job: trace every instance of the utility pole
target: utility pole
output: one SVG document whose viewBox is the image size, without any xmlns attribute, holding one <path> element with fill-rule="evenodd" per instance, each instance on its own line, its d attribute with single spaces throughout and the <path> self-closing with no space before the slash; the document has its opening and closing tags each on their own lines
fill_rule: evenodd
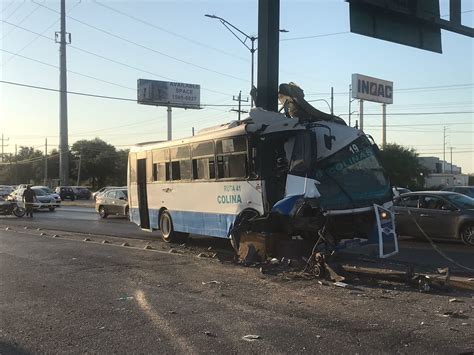
<svg viewBox="0 0 474 355">
<path fill-rule="evenodd" d="M 238 101 L 238 110 L 232 109 L 231 110 L 231 111 L 238 112 L 238 121 L 242 120 L 241 119 L 241 113 L 247 113 L 247 111 L 245 111 L 241 110 L 241 102 L 248 102 L 248 98 L 245 100 L 242 99 L 241 95 L 241 91 L 239 91 L 239 96 L 238 94 L 237 99 L 234 95 L 233 97 L 233 101 Z"/>
<path fill-rule="evenodd" d="M 15 185 L 18 185 L 18 165 L 17 148 L 17 144 L 15 144 Z"/>
<path fill-rule="evenodd" d="M 453 162 L 452 157 L 453 151 L 453 147 L 450 147 L 450 160 L 451 170 L 451 174 L 453 174 Z"/>
<path fill-rule="evenodd" d="M 386 105 L 384 102 L 382 105 L 382 150 L 385 149 L 386 145 Z"/>
<path fill-rule="evenodd" d="M 195 134 L 195 129 L 196 128 L 192 127 L 192 136 L 196 135 Z"/>
<path fill-rule="evenodd" d="M 172 140 L 172 108 L 170 104 L 167 108 L 167 140 L 170 141 Z"/>
<path fill-rule="evenodd" d="M 45 138 L 45 153 L 44 170 L 44 186 L 47 186 L 48 168 L 48 147 L 47 138 Z"/>
<path fill-rule="evenodd" d="M 4 147 L 8 146 L 8 144 L 6 144 L 3 142 L 8 141 L 9 141 L 9 138 L 4 138 L 4 134 L 2 134 L 1 139 L 1 162 L 4 162 Z"/>
<path fill-rule="evenodd" d="M 362 99 L 358 101 L 360 106 L 359 108 L 359 112 L 360 128 L 359 128 L 362 132 L 363 130 L 363 101 Z"/>
<path fill-rule="evenodd" d="M 79 186 L 80 180 L 81 168 L 82 156 L 83 155 L 79 154 L 79 158 L 78 173 L 77 179 L 76 186 Z"/>
<path fill-rule="evenodd" d="M 444 126 L 443 129 L 443 160 L 442 169 L 442 173 L 445 173 L 445 163 L 446 159 L 445 157 L 446 139 L 446 126 Z"/>
<path fill-rule="evenodd" d="M 334 96 L 333 87 L 331 87 L 331 116 L 334 116 L 334 109 L 333 111 L 334 105 Z"/>
<path fill-rule="evenodd" d="M 268 111 L 278 112 L 279 66 L 279 34 L 280 0 L 259 0 L 258 9 L 258 38 L 259 42 L 258 47 L 257 92 L 257 99 L 256 106 L 264 109 Z"/>
<path fill-rule="evenodd" d="M 66 32 L 65 0 L 61 0 L 61 19 L 60 32 L 55 32 L 56 42 L 60 44 L 60 157 L 59 177 L 62 185 L 69 185 L 69 158 L 68 135 L 68 120 L 67 97 L 67 78 L 66 55 L 66 45 L 71 43 L 71 34 Z"/>
</svg>

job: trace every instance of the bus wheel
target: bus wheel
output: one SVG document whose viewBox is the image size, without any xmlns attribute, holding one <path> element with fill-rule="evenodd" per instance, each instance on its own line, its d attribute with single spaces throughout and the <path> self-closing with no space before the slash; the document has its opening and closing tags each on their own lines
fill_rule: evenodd
<svg viewBox="0 0 474 355">
<path fill-rule="evenodd" d="M 243 225 L 248 221 L 254 218 L 259 216 L 258 212 L 254 210 L 246 210 L 241 213 L 236 219 L 234 223 L 234 227 L 232 232 L 230 235 L 230 241 L 233 248 L 238 255 L 239 252 L 240 240 L 241 230 L 240 230 L 242 225 Z"/>
<path fill-rule="evenodd" d="M 178 241 L 178 240 L 181 236 L 182 233 L 176 232 L 175 233 L 171 217 L 168 211 L 167 212 L 166 210 L 161 213 L 160 218 L 160 222 L 159 224 L 162 235 L 162 238 L 164 241 L 169 243 Z"/>
</svg>

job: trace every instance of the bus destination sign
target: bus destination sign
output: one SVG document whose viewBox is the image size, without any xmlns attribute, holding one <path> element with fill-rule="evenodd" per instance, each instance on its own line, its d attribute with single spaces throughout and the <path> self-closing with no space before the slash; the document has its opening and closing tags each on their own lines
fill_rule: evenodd
<svg viewBox="0 0 474 355">
<path fill-rule="evenodd" d="M 159 106 L 166 106 L 190 109 L 200 109 L 200 85 L 194 84 L 171 82 L 161 81 L 142 79 L 138 79 L 137 86 L 137 102 L 140 104 Z"/>
</svg>

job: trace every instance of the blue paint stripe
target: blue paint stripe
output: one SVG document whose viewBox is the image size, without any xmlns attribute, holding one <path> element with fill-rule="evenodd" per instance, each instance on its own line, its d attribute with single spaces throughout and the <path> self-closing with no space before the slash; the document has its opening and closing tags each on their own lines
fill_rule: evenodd
<svg viewBox="0 0 474 355">
<path fill-rule="evenodd" d="M 224 238 L 228 238 L 228 234 L 237 216 L 230 214 L 206 213 L 202 212 L 180 211 L 175 211 L 171 210 L 169 212 L 171 216 L 175 230 L 181 232 Z M 155 229 L 159 229 L 158 212 L 159 214 L 159 209 L 149 209 L 150 228 Z M 138 208 L 131 208 L 130 220 L 140 226 L 140 217 Z"/>
</svg>

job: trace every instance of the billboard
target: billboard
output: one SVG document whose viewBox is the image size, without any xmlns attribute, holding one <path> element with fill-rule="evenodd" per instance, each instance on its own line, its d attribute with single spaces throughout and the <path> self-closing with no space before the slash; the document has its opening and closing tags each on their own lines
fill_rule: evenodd
<svg viewBox="0 0 474 355">
<path fill-rule="evenodd" d="M 393 82 L 375 78 L 359 74 L 352 74 L 352 97 L 355 98 L 370 101 L 388 104 L 393 104 Z"/>
<path fill-rule="evenodd" d="M 168 106 L 181 108 L 198 109 L 200 108 L 200 85 L 194 84 L 171 82 L 161 81 L 142 79 L 138 79 L 137 86 L 137 102 L 140 104 L 159 106 Z"/>
</svg>

